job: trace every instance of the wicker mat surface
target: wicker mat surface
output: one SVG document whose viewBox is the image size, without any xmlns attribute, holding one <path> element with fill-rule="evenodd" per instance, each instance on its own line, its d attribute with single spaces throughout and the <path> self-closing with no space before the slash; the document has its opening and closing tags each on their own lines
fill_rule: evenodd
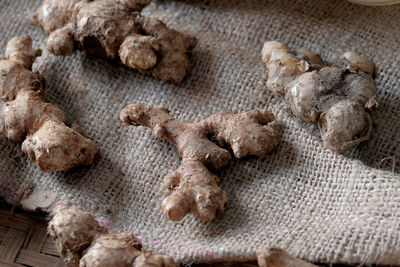
<svg viewBox="0 0 400 267">
<path fill-rule="evenodd" d="M 47 235 L 47 225 L 43 216 L 37 215 L 28 215 L 21 212 L 18 212 L 11 215 L 9 206 L 0 206 L 0 266 L 22 266 L 45 267 L 47 266 L 62 267 L 66 266 L 56 250 L 54 242 L 52 238 Z"/>
</svg>

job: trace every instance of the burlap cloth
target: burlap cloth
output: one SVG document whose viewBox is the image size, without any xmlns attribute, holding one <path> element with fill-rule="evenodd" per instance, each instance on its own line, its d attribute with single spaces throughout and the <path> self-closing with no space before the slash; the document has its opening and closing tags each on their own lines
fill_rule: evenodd
<svg viewBox="0 0 400 267">
<path fill-rule="evenodd" d="M 195 35 L 199 41 L 193 53 L 193 72 L 181 85 L 168 84 L 150 77 L 145 77 L 115 62 L 94 58 L 80 52 L 68 57 L 55 57 L 45 50 L 46 35 L 29 24 L 29 15 L 42 1 L 14 0 L 0 0 L 0 52 L 4 52 L 6 41 L 17 35 L 30 34 L 34 40 L 34 46 L 44 49 L 44 55 L 37 60 L 33 68 L 43 70 L 48 76 L 48 88 L 45 93 L 46 99 L 66 111 L 69 123 L 76 122 L 101 146 L 100 155 L 92 166 L 61 173 L 46 173 L 39 171 L 17 145 L 1 134 L 0 147 L 1 195 L 12 203 L 17 197 L 15 193 L 31 179 L 38 190 L 49 189 L 57 193 L 59 201 L 70 202 L 95 214 L 102 223 L 118 231 L 131 231 L 141 239 L 147 249 L 171 255 L 177 260 L 183 263 L 225 260 L 254 260 L 254 251 L 261 246 L 269 244 L 281 246 L 296 255 L 311 261 L 327 262 L 400 264 L 400 103 L 399 83 L 400 79 L 400 6 L 374 8 L 354 5 L 343 1 L 326 0 L 268 1 L 255 0 L 175 1 L 156 1 L 144 10 L 147 15 L 158 17 L 172 27 Z M 133 102 L 166 106 L 178 119 L 196 121 L 223 109 L 241 112 L 254 108 L 264 107 L 272 110 L 285 125 L 282 142 L 274 153 L 262 160 L 250 159 L 234 160 L 231 165 L 219 174 L 221 187 L 229 193 L 230 200 L 223 214 L 212 223 L 203 223 L 192 214 L 179 222 L 168 221 L 160 209 L 160 201 L 168 194 L 162 183 L 163 177 L 179 165 L 179 155 L 173 146 L 155 138 L 149 129 L 141 127 L 124 127 L 118 118 L 120 110 L 127 104 Z M 343 52 L 352 49 L 372 59 L 378 67 L 377 89 L 381 103 L 371 141 L 344 155 L 338 155 L 324 148 L 320 140 L 289 115 L 283 98 L 275 96 L 265 88 L 266 74 L 259 55 L 263 41 L 276 39 L 286 42 L 292 47 L 307 47 L 321 53 L 325 59 L 335 63 Z"/>
</svg>

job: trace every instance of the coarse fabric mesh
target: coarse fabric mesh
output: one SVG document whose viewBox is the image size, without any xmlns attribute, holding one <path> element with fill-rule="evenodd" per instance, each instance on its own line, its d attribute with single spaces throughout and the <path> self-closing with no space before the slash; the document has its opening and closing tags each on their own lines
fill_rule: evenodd
<svg viewBox="0 0 400 267">
<path fill-rule="evenodd" d="M 44 97 L 67 112 L 68 123 L 78 123 L 102 149 L 93 166 L 57 173 L 43 173 L 21 151 L 20 144 L 13 143 L 2 134 L 0 138 L 1 195 L 13 203 L 17 198 L 16 193 L 31 179 L 36 186 L 35 190 L 52 190 L 58 194 L 57 201 L 68 202 L 91 212 L 112 229 L 132 232 L 142 240 L 146 249 L 169 254 L 181 263 L 228 260 L 237 261 L 252 260 L 256 249 L 265 245 L 277 245 L 302 258 L 314 262 L 400 264 L 400 33 L 400 6 L 368 7 L 332 0 L 297 0 L 265 1 L 261 0 L 155 1 L 144 10 L 145 15 L 159 18 L 172 28 L 195 35 L 199 45 L 193 50 L 193 72 L 181 85 L 173 85 L 142 75 L 116 62 L 93 57 L 81 52 L 68 57 L 57 57 L 46 52 L 46 36 L 41 30 L 30 25 L 29 17 L 42 1 L 0 0 L 0 53 L 4 53 L 6 42 L 14 36 L 30 34 L 36 47 L 40 47 L 44 52 L 34 65 L 34 69 L 44 71 L 49 81 Z M 225 211 L 213 223 L 204 223 L 191 214 L 179 222 L 168 221 L 160 209 L 160 202 L 168 193 L 162 182 L 164 176 L 179 166 L 180 158 L 175 148 L 166 142 L 157 140 L 148 128 L 126 127 L 119 121 L 119 113 L 129 102 L 166 106 L 179 120 L 198 121 L 220 110 L 240 112 L 259 107 L 271 110 L 284 125 L 282 143 L 268 158 L 235 160 L 219 174 L 221 187 L 228 192 L 230 199 Z M 342 156 L 324 148 L 320 138 L 290 115 L 283 98 L 275 96 L 266 89 L 266 73 L 260 54 L 265 40 L 281 40 L 293 48 L 306 47 L 318 52 L 329 62 L 337 62 L 341 54 L 348 50 L 354 50 L 374 61 L 378 69 L 377 88 L 380 104 L 371 140 Z"/>
</svg>

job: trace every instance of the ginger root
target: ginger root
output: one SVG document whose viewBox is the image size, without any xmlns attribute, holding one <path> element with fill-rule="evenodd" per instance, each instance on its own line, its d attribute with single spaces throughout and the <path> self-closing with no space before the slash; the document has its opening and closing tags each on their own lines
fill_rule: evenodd
<svg viewBox="0 0 400 267">
<path fill-rule="evenodd" d="M 317 266 L 297 258 L 289 254 L 285 251 L 279 248 L 271 246 L 267 246 L 257 250 L 256 254 L 259 267 L 315 267 Z"/>
<path fill-rule="evenodd" d="M 152 0 L 62 0 L 44 0 L 41 7 L 33 14 L 32 21 L 35 25 L 40 26 L 49 36 L 47 43 L 47 50 L 57 55 L 70 55 L 78 49 L 98 56 L 110 58 L 119 58 L 123 64 L 145 74 L 150 74 L 154 77 L 171 83 L 180 83 L 191 70 L 189 54 L 197 42 L 195 38 L 168 28 L 164 23 L 156 19 L 143 17 L 140 12 Z"/>
<path fill-rule="evenodd" d="M 106 267 L 110 266 L 121 267 L 129 266 L 136 267 L 179 267 L 169 256 L 160 255 L 142 251 L 142 244 L 130 233 L 124 233 L 120 234 L 114 233 L 110 233 L 107 228 L 100 225 L 93 216 L 88 213 L 76 208 L 72 208 L 65 205 L 59 205 L 52 211 L 52 218 L 48 226 L 48 233 L 55 238 L 56 244 L 62 257 L 69 267 L 73 267 L 77 266 L 84 267 Z"/>
<path fill-rule="evenodd" d="M 227 193 L 217 186 L 218 178 L 210 171 L 217 171 L 227 166 L 232 158 L 230 152 L 219 146 L 230 146 L 236 158 L 242 158 L 249 155 L 260 157 L 267 155 L 279 143 L 280 135 L 269 123 L 275 119 L 271 112 L 261 109 L 252 110 L 242 114 L 235 114 L 228 112 L 221 112 L 213 115 L 197 123 L 189 123 L 179 122 L 170 115 L 167 109 L 160 107 L 153 107 L 140 104 L 131 104 L 124 108 L 120 115 L 120 119 L 127 125 L 142 125 L 152 129 L 157 137 L 166 140 L 175 146 L 182 158 L 182 162 L 178 169 L 165 177 L 164 182 L 167 188 L 173 191 L 162 203 L 162 208 L 167 217 L 172 220 L 181 220 L 187 213 L 195 213 L 203 221 L 210 222 L 215 218 L 217 213 L 222 212 L 228 199 Z M 218 145 L 212 142 L 209 138 L 215 138 Z"/>
<path fill-rule="evenodd" d="M 262 52 L 262 59 L 266 66 L 268 74 L 267 87 L 276 94 L 284 96 L 293 114 L 304 121 L 317 124 L 320 130 L 321 137 L 326 147 L 336 152 L 342 153 L 356 146 L 361 142 L 369 139 L 372 126 L 371 112 L 377 105 L 376 99 L 375 68 L 373 62 L 353 52 L 347 52 L 341 56 L 347 63 L 347 68 L 340 68 L 336 66 L 328 66 L 324 65 L 320 56 L 303 47 L 295 55 L 286 44 L 275 41 L 265 42 Z"/>
<path fill-rule="evenodd" d="M 3 128 L 7 137 L 15 142 L 22 142 L 22 150 L 34 161 L 39 168 L 45 171 L 59 171 L 66 170 L 79 165 L 90 165 L 99 149 L 95 143 L 64 124 L 65 120 L 65 113 L 57 107 L 44 101 L 42 94 L 45 87 L 46 81 L 42 73 L 38 72 L 32 72 L 32 65 L 37 56 L 41 55 L 41 50 L 33 50 L 31 38 L 27 35 L 12 38 L 8 43 L 5 54 L 0 63 L 0 94 L 4 102 L 1 111 Z"/>
</svg>

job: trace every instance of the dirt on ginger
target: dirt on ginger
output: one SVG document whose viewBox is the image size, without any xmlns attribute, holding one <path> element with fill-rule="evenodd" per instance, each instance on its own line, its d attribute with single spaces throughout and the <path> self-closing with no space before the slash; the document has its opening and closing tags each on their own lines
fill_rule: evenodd
<svg viewBox="0 0 400 267">
<path fill-rule="evenodd" d="M 338 153 L 342 153 L 356 146 L 361 142 L 370 139 L 372 125 L 371 112 L 377 107 L 375 77 L 375 67 L 372 61 L 353 52 L 347 52 L 341 56 L 347 62 L 347 67 L 329 66 L 325 65 L 319 55 L 303 48 L 296 53 L 292 52 L 286 44 L 276 41 L 269 41 L 264 44 L 262 51 L 262 59 L 266 66 L 268 74 L 267 87 L 276 94 L 284 96 L 292 113 L 298 118 L 306 122 L 317 124 L 320 130 L 321 137 L 326 147 Z"/>
<path fill-rule="evenodd" d="M 140 12 L 152 0 L 97 0 L 93 1 L 83 0 L 44 0 L 41 6 L 32 16 L 32 20 L 35 25 L 40 26 L 49 37 L 47 43 L 47 50 L 57 55 L 70 55 L 78 49 L 100 57 L 113 58 L 119 58 L 123 64 L 145 74 L 149 74 L 156 78 L 169 82 L 176 83 L 182 82 L 185 76 L 189 74 L 191 67 L 189 55 L 197 42 L 195 38 L 167 27 L 164 23 L 159 20 L 142 16 Z"/>
<path fill-rule="evenodd" d="M 160 107 L 155 107 L 139 104 L 131 104 L 124 108 L 120 115 L 120 119 L 127 125 L 142 125 L 152 129 L 157 137 L 168 141 L 176 147 L 182 159 L 180 167 L 164 178 L 164 185 L 174 192 L 162 201 L 162 208 L 166 216 L 172 220 L 181 220 L 186 214 L 195 213 L 202 221 L 209 222 L 216 218 L 217 213 L 222 212 L 228 199 L 227 193 L 218 186 L 218 179 L 211 171 L 217 171 L 227 166 L 232 158 L 230 152 L 222 147 L 229 146 L 232 150 L 235 157 L 240 158 L 247 156 L 264 157 L 279 144 L 280 134 L 270 123 L 275 119 L 272 113 L 263 109 L 256 109 L 240 114 L 235 114 L 228 112 L 217 113 L 197 123 L 189 123 L 179 122 L 170 115 L 167 109 Z M 215 139 L 217 143 L 211 142 L 211 138 Z"/>
<path fill-rule="evenodd" d="M 77 208 L 69 207 L 65 205 L 59 205 L 53 211 L 51 220 L 48 226 L 48 232 L 55 240 L 58 249 L 62 257 L 69 267 L 110 267 L 108 266 L 121 267 L 131 266 L 135 267 L 179 267 L 169 256 L 160 255 L 142 251 L 142 244 L 130 233 L 110 233 L 107 228 L 100 225 L 92 215 Z"/>
<path fill-rule="evenodd" d="M 32 49 L 32 40 L 28 35 L 12 38 L 8 43 L 5 53 L 0 63 L 0 94 L 4 103 L 1 110 L 4 132 L 8 138 L 15 142 L 22 142 L 22 150 L 33 160 L 39 168 L 45 171 L 63 171 L 81 165 L 88 165 L 92 164 L 94 156 L 99 149 L 95 143 L 64 124 L 66 118 L 64 112 L 57 107 L 44 101 L 43 94 L 46 85 L 46 81 L 43 74 L 37 71 L 32 72 L 32 65 L 36 58 L 41 55 L 41 50 Z"/>
</svg>

